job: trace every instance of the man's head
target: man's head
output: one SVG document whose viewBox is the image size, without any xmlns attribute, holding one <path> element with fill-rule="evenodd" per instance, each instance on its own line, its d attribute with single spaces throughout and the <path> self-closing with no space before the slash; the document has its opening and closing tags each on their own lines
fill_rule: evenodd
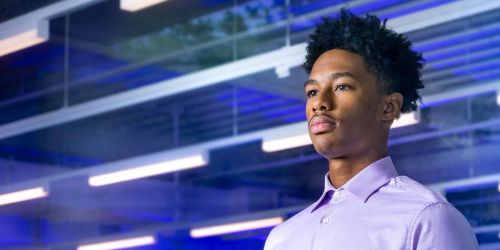
<svg viewBox="0 0 500 250">
<path fill-rule="evenodd" d="M 380 150 L 380 147 L 386 147 L 388 132 L 393 120 L 399 116 L 401 112 L 409 112 L 415 110 L 420 97 L 417 90 L 424 87 L 419 76 L 423 65 L 422 55 L 411 50 L 411 43 L 405 37 L 390 30 L 377 17 L 368 15 L 364 18 L 358 17 L 343 9 L 337 19 L 324 19 L 311 36 L 308 43 L 306 61 L 303 66 L 310 75 L 304 88 L 308 97 L 306 110 L 311 138 L 318 152 L 328 158 L 356 157 L 372 150 Z"/>
</svg>

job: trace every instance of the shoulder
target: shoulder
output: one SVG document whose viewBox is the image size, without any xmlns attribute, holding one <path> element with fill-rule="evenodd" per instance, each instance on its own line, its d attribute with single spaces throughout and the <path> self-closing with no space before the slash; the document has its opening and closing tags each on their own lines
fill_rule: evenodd
<svg viewBox="0 0 500 250">
<path fill-rule="evenodd" d="M 372 195 L 367 203 L 370 207 L 370 209 L 375 209 L 380 212 L 388 213 L 392 216 L 395 215 L 399 215 L 403 217 L 407 224 L 420 213 L 423 209 L 431 204 L 438 203 L 448 203 L 445 197 L 414 180 L 405 176 L 398 176 L 391 179 L 387 184 L 383 186 Z M 390 207 L 386 206 L 387 202 L 391 203 Z"/>
<path fill-rule="evenodd" d="M 432 190 L 412 179 L 405 176 L 399 176 L 394 179 L 394 187 L 404 193 L 407 200 L 411 200 L 415 205 L 408 233 L 408 243 L 409 249 L 478 249 L 477 241 L 470 225 L 463 215 L 439 193 Z"/>
<path fill-rule="evenodd" d="M 422 208 L 434 203 L 449 203 L 444 196 L 437 192 L 410 178 L 406 176 L 398 176 L 391 180 L 392 186 L 405 193 L 409 198 L 413 198 L 421 202 Z"/>
<path fill-rule="evenodd" d="M 443 202 L 434 202 L 423 208 L 413 222 L 409 237 L 409 246 L 413 249 L 478 249 L 478 244 L 474 233 L 470 225 L 464 216 L 454 207 L 451 204 Z"/>
<path fill-rule="evenodd" d="M 477 241 L 470 225 L 464 216 L 451 204 L 446 199 L 443 195 L 406 176 L 397 176 L 390 181 L 388 185 L 384 187 L 384 195 L 393 197 L 393 205 L 390 210 L 398 211 L 409 216 L 407 221 L 408 231 L 407 243 L 408 249 L 478 249 Z"/>
</svg>

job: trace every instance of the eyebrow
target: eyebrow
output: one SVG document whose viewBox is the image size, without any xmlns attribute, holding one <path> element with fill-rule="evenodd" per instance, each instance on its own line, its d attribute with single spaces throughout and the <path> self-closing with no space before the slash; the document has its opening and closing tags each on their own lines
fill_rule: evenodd
<svg viewBox="0 0 500 250">
<path fill-rule="evenodd" d="M 339 78 L 347 76 L 352 78 L 356 80 L 358 79 L 350 72 L 345 71 L 343 72 L 337 72 L 330 75 L 330 79 L 335 80 Z M 316 85 L 317 83 L 317 81 L 313 79 L 309 79 L 305 81 L 304 88 L 309 85 Z"/>
</svg>

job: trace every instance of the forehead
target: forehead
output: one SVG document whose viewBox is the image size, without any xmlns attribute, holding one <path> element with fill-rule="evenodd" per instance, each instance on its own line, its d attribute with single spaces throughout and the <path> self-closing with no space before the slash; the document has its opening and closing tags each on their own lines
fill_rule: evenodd
<svg viewBox="0 0 500 250">
<path fill-rule="evenodd" d="M 325 52 L 316 60 L 311 71 L 311 78 L 315 75 L 336 73 L 334 72 L 338 71 L 342 71 L 349 72 L 356 76 L 360 78 L 369 77 L 370 79 L 371 72 L 367 71 L 367 66 L 363 58 L 359 55 L 345 50 L 338 49 L 334 49 Z"/>
</svg>

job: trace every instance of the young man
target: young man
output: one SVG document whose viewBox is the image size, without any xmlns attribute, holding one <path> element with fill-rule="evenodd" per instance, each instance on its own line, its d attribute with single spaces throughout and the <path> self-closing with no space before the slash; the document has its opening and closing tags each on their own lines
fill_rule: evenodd
<svg viewBox="0 0 500 250">
<path fill-rule="evenodd" d="M 469 224 L 462 214 L 447 202 L 445 198 L 406 176 L 399 176 L 388 154 L 387 140 L 391 124 L 403 113 L 415 110 L 420 97 L 417 90 L 423 88 L 420 77 L 423 64 L 422 55 L 411 50 L 411 43 L 405 37 L 390 30 L 375 16 L 357 17 L 343 9 L 337 19 L 325 19 L 317 26 L 308 43 L 305 69 L 310 75 L 304 86 L 307 99 L 306 111 L 310 136 L 317 152 L 329 160 L 329 172 L 325 177 L 324 191 L 319 200 L 282 224 L 273 229 L 266 242 L 265 250 L 352 249 L 478 249 L 477 241 Z"/>
</svg>

